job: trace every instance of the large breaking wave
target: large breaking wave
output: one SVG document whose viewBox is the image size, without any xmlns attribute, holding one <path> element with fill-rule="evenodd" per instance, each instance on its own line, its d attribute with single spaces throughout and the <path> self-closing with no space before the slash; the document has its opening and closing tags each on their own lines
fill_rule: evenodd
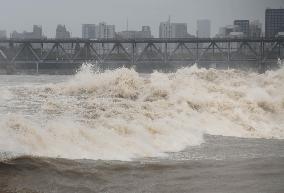
<svg viewBox="0 0 284 193">
<path fill-rule="evenodd" d="M 256 138 L 284 138 L 284 68 L 262 74 L 231 70 L 200 69 L 195 66 L 178 70 L 177 72 L 168 74 L 156 72 L 149 75 L 140 75 L 133 70 L 123 68 L 102 73 L 94 71 L 91 65 L 85 64 L 81 69 L 71 80 L 56 84 L 40 85 L 28 85 L 16 87 L 6 87 L 0 96 L 0 103 L 18 100 L 18 104 L 27 111 L 21 110 L 3 115 L 0 121 L 0 150 L 29 155 L 70 158 L 75 159 L 87 158 L 92 159 L 105 159 L 128 160 L 139 157 L 156 156 L 163 156 L 165 152 L 172 152 L 179 151 L 188 146 L 201 144 L 203 140 L 203 134 Z"/>
</svg>

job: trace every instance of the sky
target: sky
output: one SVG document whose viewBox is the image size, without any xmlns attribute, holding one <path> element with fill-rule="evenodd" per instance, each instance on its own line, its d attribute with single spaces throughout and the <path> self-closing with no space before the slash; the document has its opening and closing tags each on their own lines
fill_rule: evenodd
<svg viewBox="0 0 284 193">
<path fill-rule="evenodd" d="M 107 23 L 116 25 L 116 31 L 126 30 L 127 17 L 128 19 L 128 30 L 140 30 L 142 25 L 148 25 L 152 28 L 153 35 L 158 36 L 159 23 L 163 21 L 167 21 L 170 15 L 172 22 L 182 22 L 188 24 L 188 32 L 194 35 L 196 34 L 196 23 L 198 19 L 210 19 L 212 27 L 212 36 L 218 32 L 219 27 L 232 24 L 234 19 L 239 19 L 260 20 L 264 26 L 266 8 L 284 8 L 284 0 L 0 0 L 0 30 L 7 30 L 8 35 L 14 30 L 19 32 L 26 31 L 31 31 L 34 24 L 42 25 L 44 34 L 48 37 L 54 37 L 57 24 L 65 24 L 67 29 L 71 31 L 73 37 L 81 37 L 81 25 L 85 23 L 98 23 L 103 21 Z"/>
</svg>

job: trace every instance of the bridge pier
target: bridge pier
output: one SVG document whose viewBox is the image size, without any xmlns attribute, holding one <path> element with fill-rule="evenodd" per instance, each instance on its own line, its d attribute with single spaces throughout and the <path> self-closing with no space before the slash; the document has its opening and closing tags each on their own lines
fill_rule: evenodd
<svg viewBox="0 0 284 193">
<path fill-rule="evenodd" d="M 168 44 L 166 41 L 165 45 L 164 56 L 164 64 L 167 65 L 168 59 Z"/>
<path fill-rule="evenodd" d="M 132 44 L 132 54 L 131 52 L 132 58 L 131 57 L 132 60 L 132 65 L 135 66 L 136 64 L 136 60 L 135 56 L 136 52 L 136 43 L 132 43 L 131 46 Z"/>
<path fill-rule="evenodd" d="M 231 63 L 231 42 L 228 42 L 228 48 L 227 61 L 228 65 L 227 63 L 228 69 L 230 69 Z"/>
<path fill-rule="evenodd" d="M 39 62 L 36 62 L 36 72 L 38 75 L 39 71 Z"/>
</svg>

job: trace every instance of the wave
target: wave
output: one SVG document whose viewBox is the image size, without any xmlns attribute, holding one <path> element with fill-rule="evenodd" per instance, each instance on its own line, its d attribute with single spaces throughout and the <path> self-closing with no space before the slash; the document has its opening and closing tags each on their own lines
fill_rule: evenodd
<svg viewBox="0 0 284 193">
<path fill-rule="evenodd" d="M 27 106 L 24 107 L 33 109 L 36 113 L 28 115 L 21 113 L 14 113 L 3 116 L 0 121 L 0 150 L 27 155 L 80 159 L 129 160 L 140 157 L 165 156 L 167 152 L 181 151 L 188 146 L 198 145 L 203 142 L 203 134 L 230 136 L 252 138 L 284 138 L 284 68 L 274 71 L 269 71 L 264 74 L 259 74 L 235 70 L 220 70 L 199 68 L 195 65 L 191 67 L 181 69 L 174 73 L 169 74 L 156 72 L 149 75 L 138 74 L 135 70 L 124 68 L 102 72 L 95 71 L 93 66 L 89 64 L 84 64 L 79 72 L 69 80 L 60 83 L 36 86 L 27 86 L 9 91 L 9 101 L 12 93 Z"/>
</svg>

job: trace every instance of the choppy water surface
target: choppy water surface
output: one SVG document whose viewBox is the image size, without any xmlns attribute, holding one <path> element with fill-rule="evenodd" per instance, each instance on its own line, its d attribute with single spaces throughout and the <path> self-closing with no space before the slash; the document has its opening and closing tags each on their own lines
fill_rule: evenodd
<svg viewBox="0 0 284 193">
<path fill-rule="evenodd" d="M 74 76 L 0 76 L 0 154 L 3 161 L 0 165 L 0 189 L 10 192 L 149 192 L 209 192 L 215 184 L 216 192 L 225 192 L 238 185 L 244 188 L 231 192 L 237 192 L 242 190 L 274 192 L 284 190 L 281 182 L 284 178 L 283 166 L 284 150 L 284 68 L 261 74 L 230 70 L 199 69 L 195 66 L 179 70 L 175 73 L 168 74 L 155 72 L 149 75 L 140 75 L 133 70 L 121 69 L 101 73 L 93 71 L 91 65 L 84 65 L 81 70 Z M 262 185 L 266 175 L 266 180 L 272 178 L 266 186 Z M 224 179 L 222 183 L 215 180 L 218 176 Z M 24 175 L 26 179 L 19 183 Z M 40 156 L 35 159 L 29 156 Z M 235 175 L 235 181 L 230 181 Z"/>
</svg>

